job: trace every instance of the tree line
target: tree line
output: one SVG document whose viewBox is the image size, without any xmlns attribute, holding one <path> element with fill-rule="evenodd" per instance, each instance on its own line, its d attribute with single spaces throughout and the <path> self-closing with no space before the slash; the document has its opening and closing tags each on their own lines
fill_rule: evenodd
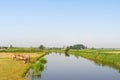
<svg viewBox="0 0 120 80">
<path fill-rule="evenodd" d="M 79 50 L 83 49 L 87 49 L 88 48 L 84 45 L 82 44 L 76 44 L 72 46 L 67 47 L 70 49 L 81 49 Z"/>
</svg>

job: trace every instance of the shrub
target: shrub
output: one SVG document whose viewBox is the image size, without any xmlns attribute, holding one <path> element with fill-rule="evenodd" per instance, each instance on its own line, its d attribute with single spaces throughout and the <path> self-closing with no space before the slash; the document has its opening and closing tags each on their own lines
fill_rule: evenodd
<svg viewBox="0 0 120 80">
<path fill-rule="evenodd" d="M 46 58 L 40 58 L 39 61 L 44 64 L 48 63 L 47 62 Z"/>
</svg>

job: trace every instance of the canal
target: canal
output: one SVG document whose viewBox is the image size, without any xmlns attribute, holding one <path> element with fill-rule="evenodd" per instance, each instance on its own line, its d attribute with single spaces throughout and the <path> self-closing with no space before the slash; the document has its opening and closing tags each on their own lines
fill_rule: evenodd
<svg viewBox="0 0 120 80">
<path fill-rule="evenodd" d="M 41 76 L 32 76 L 32 70 L 30 71 L 31 75 L 30 73 L 30 79 L 33 80 L 120 80 L 120 75 L 119 71 L 115 69 L 110 67 L 111 66 L 104 66 L 96 64 L 95 62 L 81 57 L 77 57 L 73 55 L 67 55 L 59 53 L 51 53 L 45 56 L 46 60 L 47 58 L 47 63 L 45 64 L 45 68 L 43 72 L 42 71 Z"/>
</svg>

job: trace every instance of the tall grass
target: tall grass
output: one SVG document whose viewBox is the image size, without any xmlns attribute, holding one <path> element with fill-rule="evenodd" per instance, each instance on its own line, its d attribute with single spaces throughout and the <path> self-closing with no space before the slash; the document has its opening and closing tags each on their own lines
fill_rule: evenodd
<svg viewBox="0 0 120 80">
<path fill-rule="evenodd" d="M 32 75 L 34 76 L 41 75 L 41 71 L 45 70 L 44 69 L 44 65 L 42 63 L 38 62 L 34 64 L 33 64 L 31 68 L 33 69 Z"/>
<path fill-rule="evenodd" d="M 35 76 L 41 76 L 41 73 L 44 69 L 44 64 L 48 63 L 47 62 L 46 58 L 40 58 L 36 63 L 32 64 L 31 69 L 32 67 L 32 75 Z"/>
<path fill-rule="evenodd" d="M 40 58 L 39 60 L 42 64 L 46 64 L 47 62 L 46 58 Z"/>
</svg>

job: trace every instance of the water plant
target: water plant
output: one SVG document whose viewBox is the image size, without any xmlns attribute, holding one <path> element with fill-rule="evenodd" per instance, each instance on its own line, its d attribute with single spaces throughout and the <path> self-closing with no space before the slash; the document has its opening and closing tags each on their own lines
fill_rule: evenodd
<svg viewBox="0 0 120 80">
<path fill-rule="evenodd" d="M 32 68 L 33 70 L 32 75 L 37 75 L 35 76 L 40 75 L 41 75 L 41 71 L 44 70 L 44 65 L 42 63 L 38 62 L 34 64 L 33 63 Z"/>
<path fill-rule="evenodd" d="M 38 61 L 31 66 L 32 70 L 32 75 L 35 76 L 41 76 L 41 73 L 44 69 L 44 64 L 48 63 L 47 62 L 46 58 L 40 58 Z"/>
<path fill-rule="evenodd" d="M 39 61 L 44 64 L 48 63 L 47 62 L 46 58 L 40 58 Z"/>
</svg>

